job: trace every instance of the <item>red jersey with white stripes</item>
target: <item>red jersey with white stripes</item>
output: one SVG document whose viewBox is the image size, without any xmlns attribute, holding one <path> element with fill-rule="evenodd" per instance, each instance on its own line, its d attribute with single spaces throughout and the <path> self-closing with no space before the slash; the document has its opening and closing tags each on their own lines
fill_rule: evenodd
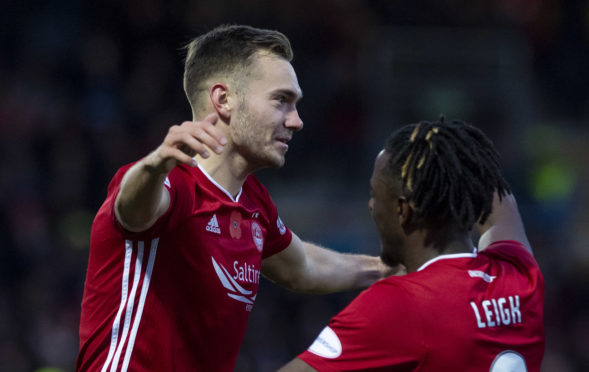
<svg viewBox="0 0 589 372">
<path fill-rule="evenodd" d="M 445 255 L 439 256 L 423 265 L 418 271 L 404 276 L 387 278 L 376 283 L 362 293 L 339 314 L 335 316 L 310 347 L 298 357 L 319 371 L 451 371 L 512 372 L 539 371 L 543 355 L 545 340 L 543 320 L 544 284 L 542 275 L 534 258 L 520 243 L 512 241 L 496 242 L 480 253 Z"/>
<path fill-rule="evenodd" d="M 109 185 L 107 198 L 97 214 L 92 227 L 90 254 L 83 298 L 80 328 L 80 347 L 76 370 L 81 371 L 232 371 L 257 293 L 262 259 L 281 251 L 290 244 L 292 233 L 282 222 L 266 189 L 254 176 L 249 176 L 235 199 L 202 170 L 181 165 L 172 170 L 165 182 L 171 197 L 170 209 L 149 230 L 141 233 L 131 233 L 121 227 L 114 214 L 114 203 L 124 173 L 129 169 L 130 165 L 120 169 Z"/>
</svg>

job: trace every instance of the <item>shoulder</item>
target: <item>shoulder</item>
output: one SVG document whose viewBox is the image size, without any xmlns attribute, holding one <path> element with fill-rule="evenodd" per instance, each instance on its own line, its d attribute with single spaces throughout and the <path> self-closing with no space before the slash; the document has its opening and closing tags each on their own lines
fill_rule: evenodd
<svg viewBox="0 0 589 372">
<path fill-rule="evenodd" d="M 479 253 L 484 254 L 491 250 L 495 252 L 495 253 L 500 252 L 505 252 L 510 253 L 513 255 L 519 255 L 532 256 L 522 243 L 518 241 L 514 240 L 499 240 L 501 241 L 496 241 L 492 243 L 484 250 Z"/>
<path fill-rule="evenodd" d="M 407 333 L 414 333 L 420 326 L 419 309 L 412 300 L 407 286 L 401 281 L 384 279 L 374 284 L 359 294 L 351 303 L 332 319 L 332 325 L 337 328 L 348 327 L 355 329 L 359 333 L 373 335 L 380 332 L 383 328 L 390 328 L 393 324 L 396 330 L 394 338 L 407 337 Z M 389 336 L 381 335 L 384 339 L 389 339 Z"/>
<path fill-rule="evenodd" d="M 385 365 L 394 365 L 397 358 L 408 358 L 412 360 L 419 360 L 424 355 L 423 340 L 424 334 L 422 317 L 419 309 L 414 303 L 403 281 L 384 279 L 374 284 L 359 295 L 348 306 L 332 319 L 329 326 L 335 332 L 343 347 L 342 361 L 357 361 L 364 358 L 368 353 L 373 357 L 376 364 Z"/>
<path fill-rule="evenodd" d="M 168 189 L 174 188 L 178 186 L 189 184 L 191 182 L 197 182 L 197 178 L 194 171 L 189 167 L 183 164 L 177 165 L 179 166 L 174 167 L 165 180 L 165 184 Z M 118 169 L 112 178 L 108 186 L 108 193 L 116 193 L 125 175 L 130 168 L 138 162 L 136 161 L 122 166 Z"/>
<path fill-rule="evenodd" d="M 406 316 L 410 316 L 415 310 L 414 302 L 411 298 L 411 292 L 415 286 L 414 282 L 405 277 L 389 277 L 375 283 L 357 296 L 344 311 L 348 310 L 362 314 L 369 319 L 376 319 L 383 318 L 390 319 L 391 315 L 400 316 L 399 320 Z"/>
<path fill-rule="evenodd" d="M 122 166 L 116 171 L 111 180 L 108 186 L 108 193 L 110 194 L 118 190 L 118 186 L 119 187 L 124 176 L 127 172 L 136 162 L 132 162 Z"/>
<path fill-rule="evenodd" d="M 277 214 L 275 204 L 267 189 L 257 177 L 253 175 L 249 175 L 244 183 L 242 190 L 242 195 L 240 200 L 249 207 L 257 207 L 264 211 L 265 214 L 272 215 Z"/>
<path fill-rule="evenodd" d="M 197 168 L 194 168 L 183 164 L 179 164 L 169 173 L 164 182 L 165 187 L 169 191 L 171 199 L 171 203 L 174 204 L 179 202 L 183 203 L 194 204 L 197 194 L 202 196 L 202 192 L 200 193 L 195 190 L 211 188 L 207 184 L 206 176 Z"/>
<path fill-rule="evenodd" d="M 171 170 L 166 179 L 166 186 L 171 187 L 189 184 L 190 183 L 199 183 L 198 171 L 196 169 L 183 164 L 179 164 Z"/>
<path fill-rule="evenodd" d="M 248 195 L 255 196 L 260 198 L 269 199 L 270 197 L 268 190 L 266 188 L 262 183 L 255 175 L 251 174 L 246 179 L 243 186 L 244 191 L 248 192 Z"/>
<path fill-rule="evenodd" d="M 535 259 L 528 249 L 520 242 L 513 240 L 503 240 L 494 242 L 478 254 L 483 257 L 487 257 L 490 259 L 498 259 L 511 262 L 512 263 L 529 267 L 539 267 Z"/>
</svg>

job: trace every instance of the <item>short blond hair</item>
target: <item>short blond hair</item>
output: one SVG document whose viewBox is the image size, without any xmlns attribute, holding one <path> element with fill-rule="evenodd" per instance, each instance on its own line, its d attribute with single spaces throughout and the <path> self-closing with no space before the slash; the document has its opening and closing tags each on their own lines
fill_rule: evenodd
<svg viewBox="0 0 589 372">
<path fill-rule="evenodd" d="M 186 53 L 183 84 L 186 95 L 194 111 L 198 109 L 199 104 L 198 99 L 199 93 L 207 90 L 206 81 L 213 77 L 222 76 L 229 78 L 241 77 L 253 61 L 253 56 L 260 52 L 268 53 L 282 58 L 290 62 L 293 57 L 293 52 L 288 38 L 279 31 L 256 28 L 245 25 L 222 25 L 190 41 L 185 47 Z"/>
</svg>

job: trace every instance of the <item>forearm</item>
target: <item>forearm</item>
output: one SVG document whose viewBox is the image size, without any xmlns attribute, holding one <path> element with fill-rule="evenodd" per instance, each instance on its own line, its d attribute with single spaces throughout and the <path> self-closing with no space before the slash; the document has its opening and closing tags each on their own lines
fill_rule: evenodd
<svg viewBox="0 0 589 372">
<path fill-rule="evenodd" d="M 481 236 L 490 229 L 497 224 L 498 220 L 500 220 L 500 216 L 504 214 L 506 209 L 514 208 L 510 204 L 515 202 L 512 200 L 505 200 L 509 196 L 513 199 L 512 195 L 504 195 L 500 198 L 496 191 L 495 191 L 492 206 L 492 211 L 483 224 L 479 223 L 475 223 L 473 228 L 475 233 L 480 237 Z"/>
<path fill-rule="evenodd" d="M 307 254 L 308 266 L 308 273 L 305 277 L 301 290 L 306 292 L 321 293 L 325 293 L 366 288 L 375 282 L 387 276 L 387 272 L 393 273 L 392 269 L 386 266 L 379 257 L 357 254 L 347 254 L 341 253 L 321 247 L 312 243 L 303 242 Z"/>
<path fill-rule="evenodd" d="M 166 170 L 153 165 L 152 153 L 137 163 L 128 170 L 122 180 L 119 193 L 115 202 L 115 214 L 120 223 L 126 228 L 132 231 L 142 231 L 150 227 L 161 215 L 165 210 L 169 202 L 169 196 L 164 186 L 164 182 L 168 173 Z"/>
<path fill-rule="evenodd" d="M 517 205 L 515 198 L 512 194 L 505 195 L 499 200 L 498 194 L 495 194 L 491 213 L 484 224 L 475 224 L 475 230 L 479 235 L 478 250 L 481 251 L 494 242 L 502 240 L 514 240 L 522 243 L 531 253 L 531 249 Z"/>
<path fill-rule="evenodd" d="M 405 273 L 404 267 L 400 266 L 392 268 L 384 264 L 380 258 L 366 255 L 340 253 L 308 242 L 304 242 L 293 233 L 292 240 L 289 246 L 281 252 L 265 259 L 262 264 L 262 272 L 265 277 L 279 285 L 298 292 L 317 293 L 326 293 L 365 288 L 369 286 L 378 280 L 393 275 L 401 275 Z"/>
<path fill-rule="evenodd" d="M 152 226 L 161 215 L 168 209 L 170 201 L 169 194 L 165 188 L 164 181 L 169 172 L 178 164 L 182 163 L 191 166 L 197 166 L 194 156 L 199 155 L 204 158 L 210 157 L 207 147 L 219 155 L 227 141 L 222 130 L 214 126 L 218 119 L 217 113 L 211 113 L 201 121 L 187 121 L 169 128 L 168 132 L 161 145 L 155 150 L 128 170 L 121 183 L 121 187 L 115 203 L 115 214 L 122 226 L 131 231 L 142 231 Z"/>
</svg>

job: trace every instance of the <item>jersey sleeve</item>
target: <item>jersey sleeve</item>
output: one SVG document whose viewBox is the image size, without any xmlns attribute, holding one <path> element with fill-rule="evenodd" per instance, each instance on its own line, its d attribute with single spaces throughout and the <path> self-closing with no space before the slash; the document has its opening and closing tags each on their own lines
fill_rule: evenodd
<svg viewBox="0 0 589 372">
<path fill-rule="evenodd" d="M 185 180 L 185 172 L 179 167 L 174 168 L 166 178 L 163 186 L 168 190 L 170 197 L 170 205 L 165 213 L 156 221 L 154 225 L 145 231 L 139 232 L 132 232 L 125 229 L 120 223 L 116 217 L 114 210 L 114 206 L 116 198 L 120 190 L 122 180 L 127 171 L 135 164 L 132 163 L 120 168 L 115 175 L 108 186 L 107 197 L 104 205 L 112 223 L 125 238 L 132 239 L 138 239 L 151 238 L 159 235 L 163 231 L 171 229 L 173 225 L 180 220 L 182 215 L 187 213 L 189 204 L 190 194 L 189 189 Z"/>
<path fill-rule="evenodd" d="M 288 227 L 283 222 L 279 216 L 276 207 L 270 198 L 271 212 L 269 216 L 269 222 L 268 235 L 264 247 L 262 257 L 263 259 L 280 252 L 286 248 L 290 243 L 292 239 L 292 233 Z"/>
<path fill-rule="evenodd" d="M 424 352 L 422 331 L 419 316 L 407 295 L 402 289 L 393 284 L 379 282 L 357 296 L 340 314 L 336 315 L 308 349 L 298 357 L 319 371 L 336 371 L 351 370 L 374 371 L 413 371 L 420 365 Z"/>
</svg>

